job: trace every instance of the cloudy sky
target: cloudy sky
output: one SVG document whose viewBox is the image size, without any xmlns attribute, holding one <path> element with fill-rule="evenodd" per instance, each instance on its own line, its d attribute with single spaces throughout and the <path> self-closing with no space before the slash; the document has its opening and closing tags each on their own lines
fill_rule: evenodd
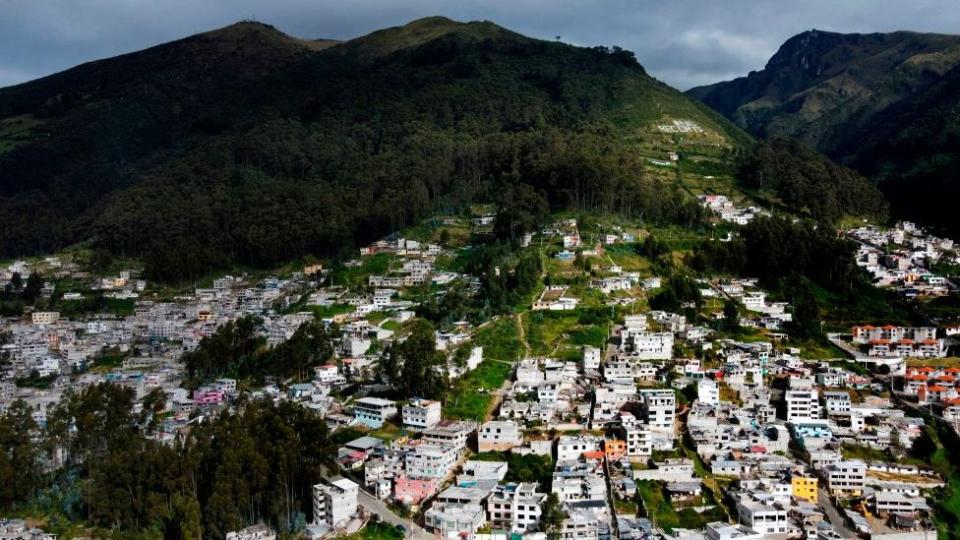
<svg viewBox="0 0 960 540">
<path fill-rule="evenodd" d="M 634 51 L 642 64 L 655 76 L 681 89 L 735 77 L 762 67 L 785 39 L 810 28 L 847 32 L 868 32 L 902 30 L 960 33 L 960 4 L 952 0 L 441 0 L 0 0 L 0 87 L 27 81 L 83 62 L 124 53 L 249 18 L 274 25 L 286 33 L 305 38 L 348 39 L 382 27 L 398 25 L 427 15 L 441 15 L 460 20 L 487 19 L 530 36 L 551 39 L 559 35 L 564 42 L 580 45 L 617 45 Z"/>
</svg>

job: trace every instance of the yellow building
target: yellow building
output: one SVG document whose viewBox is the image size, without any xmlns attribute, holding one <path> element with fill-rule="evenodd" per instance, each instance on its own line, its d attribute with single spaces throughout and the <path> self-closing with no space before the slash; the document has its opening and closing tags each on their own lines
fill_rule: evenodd
<svg viewBox="0 0 960 540">
<path fill-rule="evenodd" d="M 793 497 L 815 503 L 818 501 L 818 492 L 817 487 L 818 483 L 817 478 L 813 477 L 793 476 L 791 483 L 792 493 Z"/>
</svg>

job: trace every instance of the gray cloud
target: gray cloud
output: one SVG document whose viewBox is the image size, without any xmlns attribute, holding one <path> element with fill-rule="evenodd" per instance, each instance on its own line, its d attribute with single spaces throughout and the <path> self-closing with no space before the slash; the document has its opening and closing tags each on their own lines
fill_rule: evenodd
<svg viewBox="0 0 960 540">
<path fill-rule="evenodd" d="M 954 33 L 960 28 L 960 14 L 955 0 L 786 0 L 269 0 L 0 0 L 0 86 L 15 84 L 55 72 L 83 62 L 124 53 L 246 19 L 257 19 L 298 37 L 346 39 L 429 15 L 442 15 L 461 20 L 486 19 L 531 36 L 552 40 L 557 34 L 566 42 L 579 45 L 617 45 L 632 50 L 651 74 L 680 89 L 739 76 L 762 67 L 783 41 L 799 32 L 813 28 L 844 32 L 871 32 L 901 30 Z"/>
</svg>

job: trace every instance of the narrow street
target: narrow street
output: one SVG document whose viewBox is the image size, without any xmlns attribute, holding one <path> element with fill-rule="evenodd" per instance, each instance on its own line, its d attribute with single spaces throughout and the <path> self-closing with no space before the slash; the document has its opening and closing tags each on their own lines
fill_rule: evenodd
<svg viewBox="0 0 960 540">
<path fill-rule="evenodd" d="M 838 333 L 830 333 L 826 335 L 830 342 L 848 354 L 852 358 L 858 360 L 862 358 L 868 358 L 868 356 L 856 349 L 847 342 L 842 339 Z"/>
<path fill-rule="evenodd" d="M 838 510 L 833 504 L 827 491 L 821 487 L 818 491 L 818 501 L 828 520 L 832 524 L 839 534 L 845 538 L 853 538 L 857 536 L 845 526 L 843 517 Z"/>
<path fill-rule="evenodd" d="M 391 510 L 381 501 L 377 499 L 361 487 L 358 496 L 358 504 L 368 511 L 378 516 L 384 522 L 394 525 L 401 525 L 406 528 L 407 533 L 407 537 L 416 540 L 437 540 L 437 536 L 431 534 L 412 521 L 401 517 L 396 514 Z"/>
</svg>

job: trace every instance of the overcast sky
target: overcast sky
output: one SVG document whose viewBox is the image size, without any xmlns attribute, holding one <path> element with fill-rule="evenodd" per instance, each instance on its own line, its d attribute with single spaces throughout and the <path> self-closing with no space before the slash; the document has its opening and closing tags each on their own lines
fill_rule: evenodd
<svg viewBox="0 0 960 540">
<path fill-rule="evenodd" d="M 489 20 L 527 35 L 582 45 L 617 45 L 633 51 L 651 74 L 680 89 L 732 78 L 760 68 L 786 38 L 810 28 L 846 32 L 867 32 L 901 30 L 960 33 L 960 2 L 954 0 L 470 0 L 0 0 L 0 87 L 27 81 L 83 62 L 128 52 L 246 19 L 260 20 L 298 37 L 346 39 L 429 15 L 442 15 L 459 20 Z"/>
</svg>

